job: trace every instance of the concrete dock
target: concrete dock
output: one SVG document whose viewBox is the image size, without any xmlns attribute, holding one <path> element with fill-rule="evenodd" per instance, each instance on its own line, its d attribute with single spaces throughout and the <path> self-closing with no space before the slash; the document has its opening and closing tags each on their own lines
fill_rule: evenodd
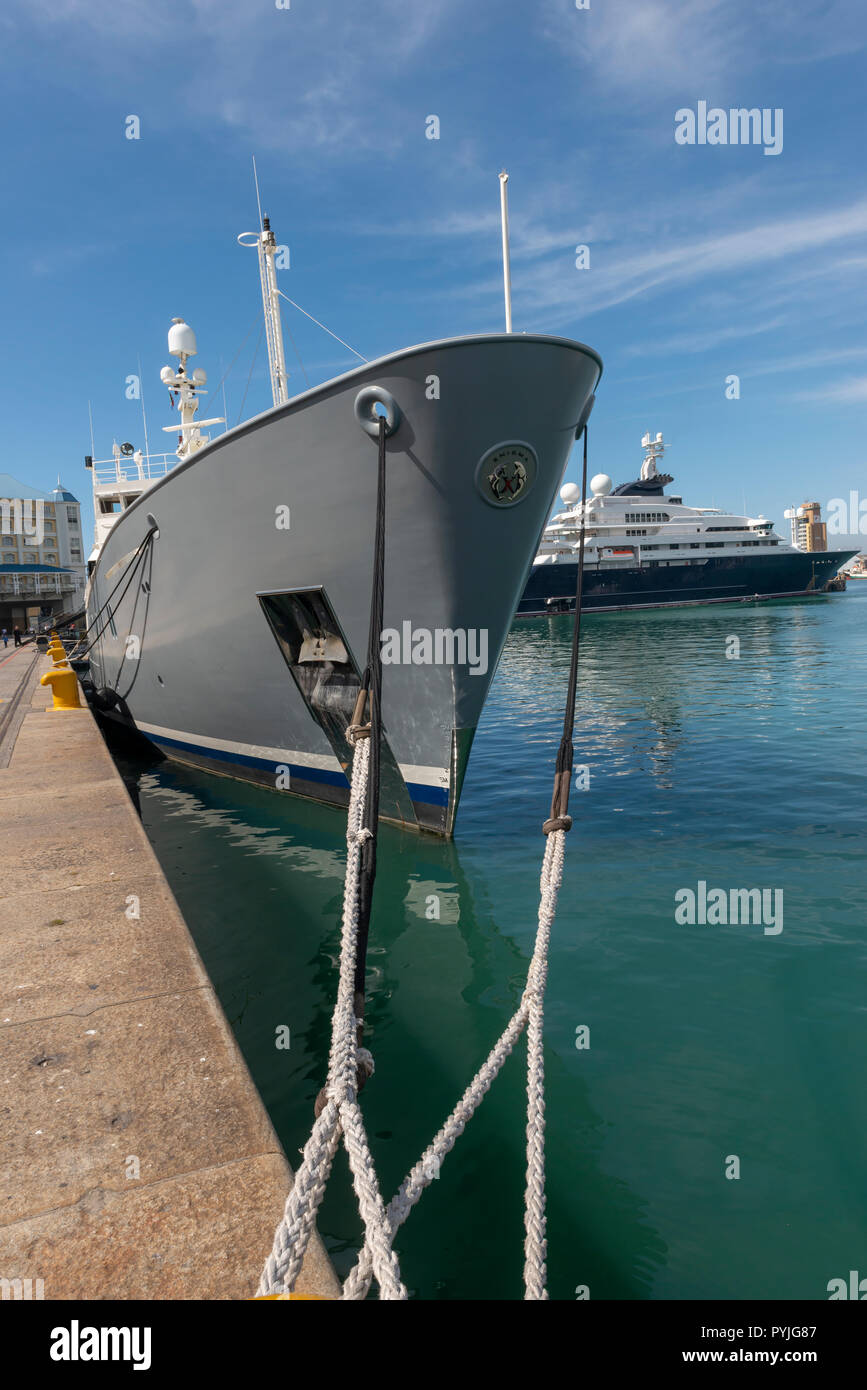
<svg viewBox="0 0 867 1390">
<path fill-rule="evenodd" d="M 90 711 L 52 711 L 50 691 L 37 683 L 52 662 L 29 647 L 0 649 L 0 1281 L 41 1280 L 45 1299 L 246 1299 L 252 1297 L 292 1180 L 291 1171 L 180 912 Z M 337 1298 L 340 1288 L 322 1244 L 315 1236 L 296 1291 Z"/>
</svg>

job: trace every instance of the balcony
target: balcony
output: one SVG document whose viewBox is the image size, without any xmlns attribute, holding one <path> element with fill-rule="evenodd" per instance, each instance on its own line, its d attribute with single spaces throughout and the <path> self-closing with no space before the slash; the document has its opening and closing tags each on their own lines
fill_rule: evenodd
<svg viewBox="0 0 867 1390">
<path fill-rule="evenodd" d="M 68 595 L 83 587 L 83 576 L 69 570 L 58 570 L 36 565 L 30 566 L 0 565 L 0 599 L 48 597 Z"/>
</svg>

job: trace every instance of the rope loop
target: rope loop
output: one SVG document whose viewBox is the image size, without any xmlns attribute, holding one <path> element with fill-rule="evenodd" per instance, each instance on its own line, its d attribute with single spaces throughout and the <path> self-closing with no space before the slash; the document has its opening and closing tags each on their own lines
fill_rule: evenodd
<svg viewBox="0 0 867 1390">
<path fill-rule="evenodd" d="M 555 831 L 570 831 L 573 823 L 571 815 L 552 817 L 543 822 L 542 829 L 544 834 L 548 835 Z"/>
</svg>

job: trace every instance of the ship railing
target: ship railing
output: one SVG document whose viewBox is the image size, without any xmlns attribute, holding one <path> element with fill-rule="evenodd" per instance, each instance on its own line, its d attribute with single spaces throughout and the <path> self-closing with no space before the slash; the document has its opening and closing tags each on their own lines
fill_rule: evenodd
<svg viewBox="0 0 867 1390">
<path fill-rule="evenodd" d="M 95 486 L 154 481 L 165 476 L 178 462 L 177 454 L 171 453 L 144 455 L 139 463 L 130 456 L 92 462 L 92 479 Z"/>
</svg>

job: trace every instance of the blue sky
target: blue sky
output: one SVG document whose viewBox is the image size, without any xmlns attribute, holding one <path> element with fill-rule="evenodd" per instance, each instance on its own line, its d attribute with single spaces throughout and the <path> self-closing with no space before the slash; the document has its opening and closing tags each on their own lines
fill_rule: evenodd
<svg viewBox="0 0 867 1390">
<path fill-rule="evenodd" d="M 171 316 L 184 315 L 197 331 L 200 363 L 216 384 L 257 317 L 259 298 L 255 254 L 234 241 L 256 223 L 249 157 L 257 155 L 264 206 L 292 259 L 280 282 L 287 293 L 369 358 L 441 336 L 502 329 L 497 173 L 510 171 L 515 329 L 573 336 L 600 350 L 606 366 L 591 429 L 592 466 L 621 481 L 636 474 L 643 430 L 662 430 L 672 449 L 666 460 L 686 501 L 781 517 L 787 504 L 867 492 L 865 472 L 867 212 L 864 150 L 867 13 L 859 0 L 594 0 L 582 11 L 570 0 L 295 0 L 284 10 L 269 0 L 126 0 L 104 7 L 85 0 L 7 0 L 0 15 L 4 166 L 0 247 L 6 330 L 0 343 L 5 400 L 0 469 L 48 490 L 57 477 L 89 503 L 87 401 L 92 400 L 98 457 L 109 454 L 113 437 L 141 442 L 140 405 L 124 398 L 125 378 L 141 365 L 152 450 L 171 417 L 159 375 Z M 756 145 L 678 145 L 674 113 L 701 101 L 713 107 L 783 108 L 783 150 L 769 157 Z M 312 383 L 347 369 L 355 359 L 288 306 L 285 318 Z M 259 326 L 255 327 L 226 383 L 230 424 L 239 417 Z M 245 417 L 271 403 L 263 345 L 249 381 Z M 305 384 L 287 333 L 292 391 Z M 125 139 L 127 116 L 140 117 L 141 139 Z M 726 377 L 740 377 L 740 400 L 725 399 Z M 574 267 L 578 244 L 590 246 L 590 268 Z M 429 115 L 440 117 L 440 140 L 424 135 Z M 222 401 L 208 397 L 207 413 L 222 414 Z"/>
</svg>

